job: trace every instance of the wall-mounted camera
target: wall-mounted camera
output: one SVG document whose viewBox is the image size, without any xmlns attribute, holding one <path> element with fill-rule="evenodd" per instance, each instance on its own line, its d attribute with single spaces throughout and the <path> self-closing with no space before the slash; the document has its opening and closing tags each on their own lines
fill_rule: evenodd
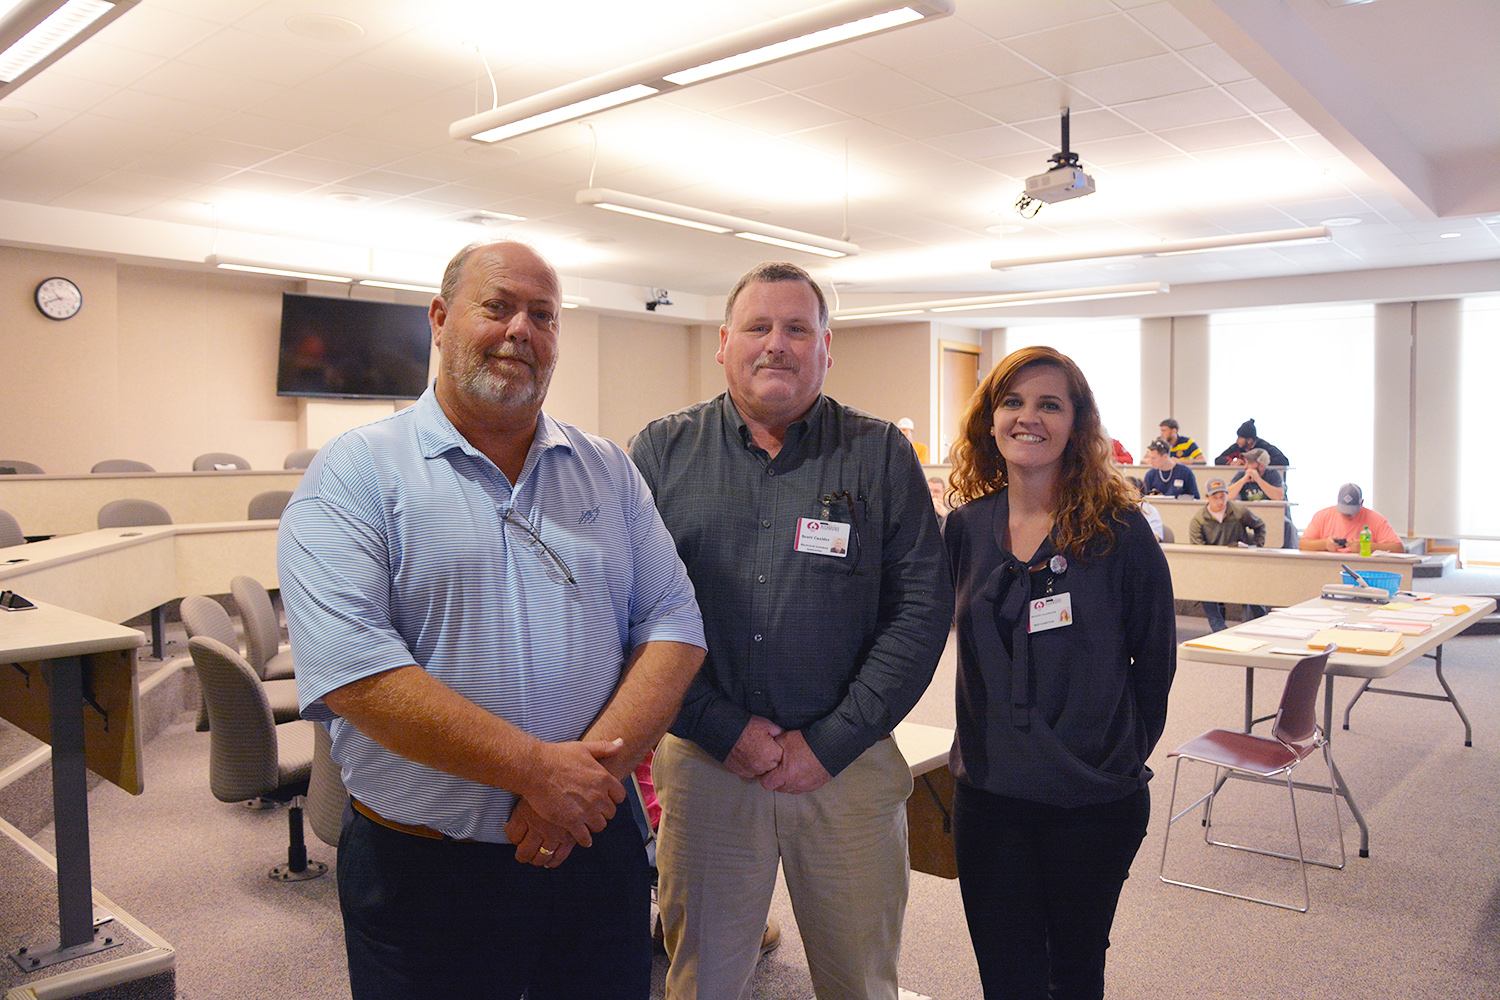
<svg viewBox="0 0 1500 1000">
<path fill-rule="evenodd" d="M 652 296 L 645 303 L 645 308 L 649 311 L 655 311 L 657 307 L 662 305 L 671 306 L 673 304 L 669 298 L 669 291 L 664 288 L 651 288 L 648 293 Z"/>
</svg>

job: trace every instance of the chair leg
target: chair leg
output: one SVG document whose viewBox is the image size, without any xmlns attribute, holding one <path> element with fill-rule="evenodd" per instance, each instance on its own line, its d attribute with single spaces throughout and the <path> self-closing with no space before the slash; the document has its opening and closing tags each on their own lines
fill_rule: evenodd
<svg viewBox="0 0 1500 1000">
<path fill-rule="evenodd" d="M 327 872 L 327 865 L 321 862 L 308 860 L 306 849 L 303 818 L 304 796 L 297 796 L 289 803 L 288 810 L 289 844 L 287 865 L 273 867 L 268 874 L 270 878 L 280 881 L 302 881 L 320 877 Z"/>
</svg>

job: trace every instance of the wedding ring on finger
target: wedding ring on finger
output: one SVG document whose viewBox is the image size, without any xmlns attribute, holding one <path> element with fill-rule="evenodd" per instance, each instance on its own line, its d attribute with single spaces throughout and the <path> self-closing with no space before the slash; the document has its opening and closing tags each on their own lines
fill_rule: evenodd
<svg viewBox="0 0 1500 1000">
<path fill-rule="evenodd" d="M 545 847 L 538 847 L 538 854 L 542 856 L 551 856 L 554 852 L 554 851 Z"/>
</svg>

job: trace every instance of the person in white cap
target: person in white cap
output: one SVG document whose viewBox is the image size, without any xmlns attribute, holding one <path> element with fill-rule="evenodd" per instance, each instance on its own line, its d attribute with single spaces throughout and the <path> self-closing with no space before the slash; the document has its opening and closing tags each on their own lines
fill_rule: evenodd
<svg viewBox="0 0 1500 1000">
<path fill-rule="evenodd" d="M 925 464 L 929 463 L 929 453 L 928 448 L 925 444 L 914 439 L 914 422 L 908 417 L 903 417 L 898 420 L 896 425 L 912 445 L 915 450 L 920 463 Z"/>
<path fill-rule="evenodd" d="M 1362 529 L 1368 527 L 1371 533 L 1372 551 L 1403 552 L 1404 546 L 1400 538 L 1385 517 L 1363 505 L 1362 489 L 1357 484 L 1347 483 L 1339 488 L 1337 505 L 1318 511 L 1300 537 L 1299 547 L 1304 551 L 1324 551 L 1355 553 L 1359 551 L 1359 536 Z"/>
</svg>

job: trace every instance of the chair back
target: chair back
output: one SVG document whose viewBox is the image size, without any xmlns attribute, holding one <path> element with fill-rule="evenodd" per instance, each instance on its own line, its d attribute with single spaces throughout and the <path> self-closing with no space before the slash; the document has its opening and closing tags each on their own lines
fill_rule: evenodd
<svg viewBox="0 0 1500 1000">
<path fill-rule="evenodd" d="M 231 579 L 231 592 L 239 608 L 245 634 L 246 660 L 263 679 L 267 661 L 278 652 L 280 645 L 280 624 L 269 594 L 259 581 L 244 574 Z"/>
<path fill-rule="evenodd" d="M 91 469 L 91 473 L 126 473 L 135 472 L 152 473 L 156 471 L 152 466 L 144 462 L 126 459 L 111 459 L 98 462 Z"/>
<path fill-rule="evenodd" d="M 270 490 L 258 494 L 251 498 L 248 507 L 248 520 L 275 520 L 280 518 L 292 495 L 292 491 L 286 490 Z"/>
<path fill-rule="evenodd" d="M 214 471 L 220 466 L 232 466 L 237 470 L 250 470 L 251 467 L 247 460 L 240 456 L 230 453 L 205 453 L 195 458 L 192 465 L 193 471 Z"/>
<path fill-rule="evenodd" d="M 1163 524 L 1161 542 L 1174 543 L 1175 541 L 1175 536 L 1170 526 Z"/>
<path fill-rule="evenodd" d="M 15 517 L 4 510 L 0 510 L 0 548 L 24 544 L 25 538 Z"/>
<path fill-rule="evenodd" d="M 273 794 L 279 783 L 277 734 L 273 714 L 259 678 L 240 655 L 221 642 L 201 635 L 189 639 L 189 648 L 207 704 L 210 721 L 210 790 L 219 801 L 236 802 Z"/>
<path fill-rule="evenodd" d="M 298 449 L 288 454 L 284 461 L 284 469 L 291 470 L 308 468 L 318 449 L 312 448 Z"/>
<path fill-rule="evenodd" d="M 188 638 L 201 637 L 211 638 L 233 650 L 238 651 L 239 641 L 232 619 L 221 604 L 209 597 L 198 595 L 183 598 L 180 605 L 180 615 Z"/>
<path fill-rule="evenodd" d="M 341 768 L 331 757 L 331 736 L 323 724 L 314 724 L 313 739 L 313 758 L 305 807 L 305 814 L 316 836 L 326 844 L 337 847 L 342 827 L 344 810 L 349 797 L 342 780 Z"/>
<path fill-rule="evenodd" d="M 21 460 L 7 459 L 0 459 L 0 474 L 14 474 L 37 475 L 45 474 L 41 467 L 33 463 Z"/>
<path fill-rule="evenodd" d="M 1299 660 L 1289 672 L 1272 732 L 1275 738 L 1290 746 L 1303 746 L 1314 738 L 1317 732 L 1317 695 L 1329 657 L 1338 647 L 1330 646 L 1322 652 Z"/>
<path fill-rule="evenodd" d="M 99 529 L 125 527 L 161 525 L 172 524 L 171 516 L 163 506 L 153 501 L 135 498 L 128 498 L 107 502 L 98 512 L 97 522 Z"/>
</svg>

